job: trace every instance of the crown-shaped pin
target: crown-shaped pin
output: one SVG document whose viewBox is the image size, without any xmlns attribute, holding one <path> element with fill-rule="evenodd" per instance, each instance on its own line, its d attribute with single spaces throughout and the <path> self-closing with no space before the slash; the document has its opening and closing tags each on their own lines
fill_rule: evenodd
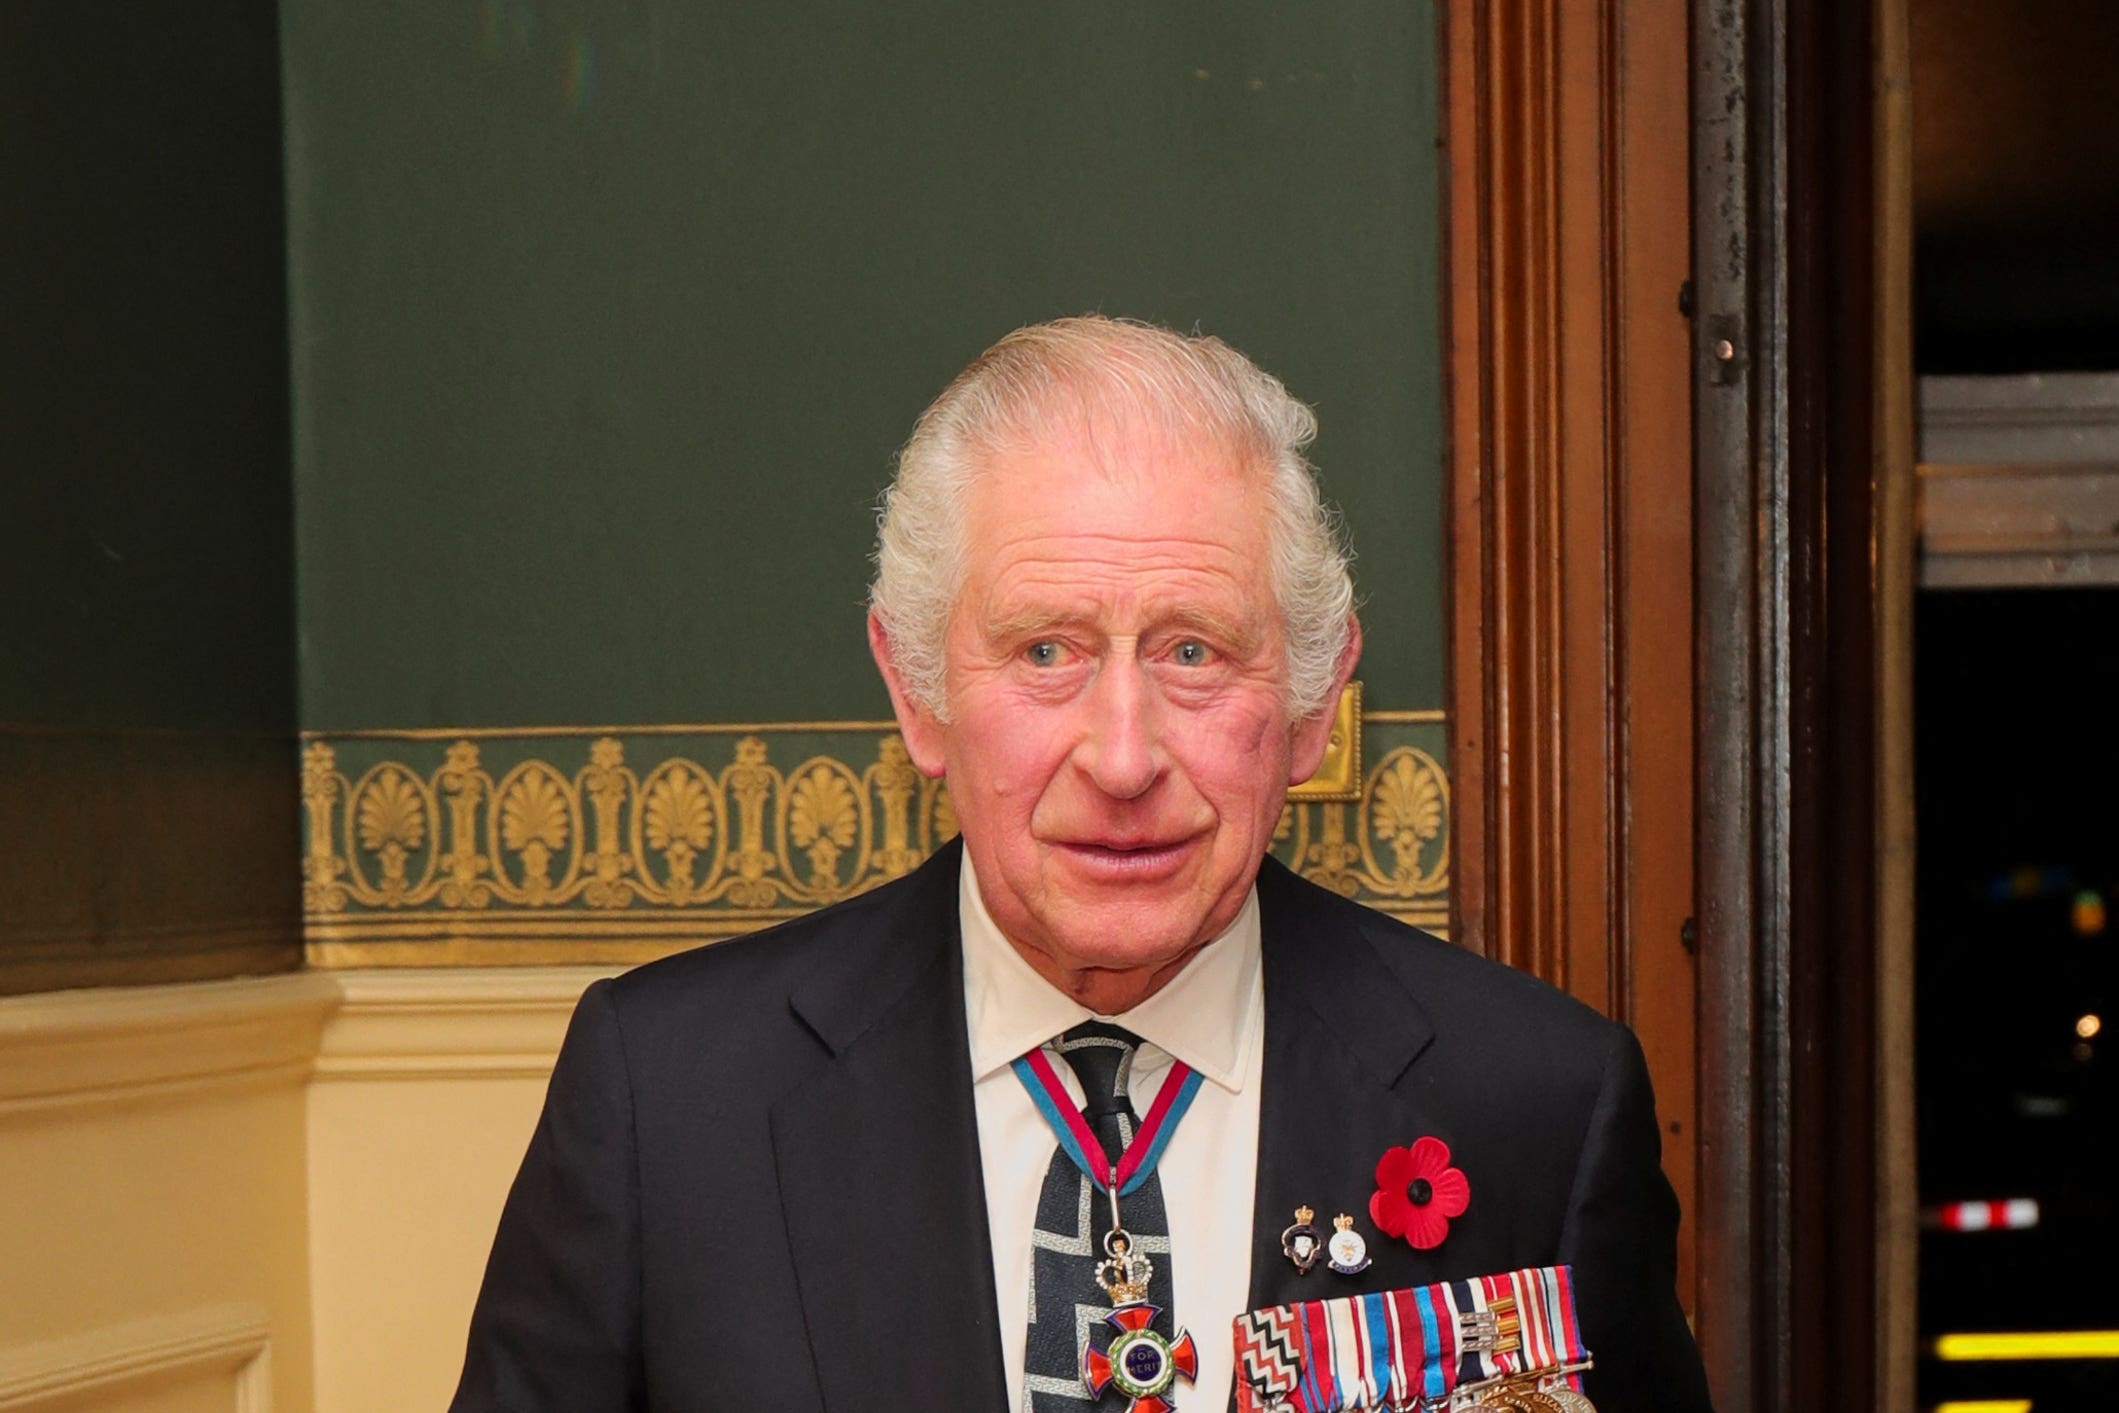
<svg viewBox="0 0 2119 1413">
<path fill-rule="evenodd" d="M 1095 1278 L 1115 1307 L 1145 1301 L 1153 1272 L 1153 1264 L 1147 1257 L 1134 1251 L 1124 1233 L 1115 1231 L 1107 1236 L 1105 1244 L 1109 1255 L 1095 1267 Z"/>
<path fill-rule="evenodd" d="M 1295 1215 L 1297 1223 L 1301 1225 L 1311 1224 L 1315 1214 L 1313 1209 L 1305 1204 L 1295 1208 Z"/>
<path fill-rule="evenodd" d="M 1344 1231 L 1350 1229 L 1354 1220 L 1351 1215 L 1342 1213 L 1334 1217 L 1333 1223 L 1335 1230 Z"/>
</svg>

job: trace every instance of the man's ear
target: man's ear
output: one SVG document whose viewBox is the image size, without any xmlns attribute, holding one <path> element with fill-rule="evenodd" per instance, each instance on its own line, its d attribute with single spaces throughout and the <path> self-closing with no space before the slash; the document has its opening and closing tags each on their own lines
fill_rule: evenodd
<svg viewBox="0 0 2119 1413">
<path fill-rule="evenodd" d="M 1329 743 L 1339 697 L 1352 677 L 1360 656 L 1362 637 L 1358 619 L 1350 615 L 1348 640 L 1336 664 L 1332 690 L 1324 705 L 1318 712 L 1293 724 L 1288 785 L 1293 786 L 1309 779 L 1320 768 Z"/>
<path fill-rule="evenodd" d="M 876 613 L 871 611 L 868 617 L 868 634 L 872 655 L 888 690 L 894 712 L 911 761 L 924 775 L 939 779 L 944 773 L 943 733 L 941 720 L 909 691 L 896 665 L 892 646 L 888 634 Z"/>
</svg>

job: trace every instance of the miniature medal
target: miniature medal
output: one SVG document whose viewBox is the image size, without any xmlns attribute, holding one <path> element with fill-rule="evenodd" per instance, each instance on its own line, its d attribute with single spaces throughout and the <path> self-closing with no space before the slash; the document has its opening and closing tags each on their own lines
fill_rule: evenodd
<svg viewBox="0 0 2119 1413">
<path fill-rule="evenodd" d="M 1334 1233 L 1328 1243 L 1329 1263 L 1331 1270 L 1344 1275 L 1355 1275 L 1367 1269 L 1370 1263 L 1365 1241 L 1361 1234 L 1353 1229 L 1351 1215 L 1342 1213 L 1334 1218 Z"/>
<path fill-rule="evenodd" d="M 1478 1404 L 1474 1405 L 1474 1410 L 1491 1410 L 1495 1413 L 1563 1413 L 1563 1405 L 1550 1395 L 1527 1385 L 1505 1386 L 1482 1393 Z"/>
<path fill-rule="evenodd" d="M 1313 1224 L 1314 1210 L 1305 1204 L 1295 1209 L 1296 1222 L 1282 1232 L 1282 1245 L 1284 1253 L 1300 1274 L 1307 1274 L 1317 1261 L 1324 1248 L 1318 1230 Z"/>
</svg>

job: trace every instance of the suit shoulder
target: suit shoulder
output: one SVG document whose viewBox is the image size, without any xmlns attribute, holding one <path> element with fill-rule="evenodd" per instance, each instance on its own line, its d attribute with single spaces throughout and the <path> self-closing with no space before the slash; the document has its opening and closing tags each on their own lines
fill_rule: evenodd
<svg viewBox="0 0 2119 1413">
<path fill-rule="evenodd" d="M 1611 1042 L 1617 1024 L 1578 998 L 1540 978 L 1378 913 L 1368 924 L 1369 937 L 1401 977 L 1427 991 L 1446 996 L 1446 1004 L 1471 1022 L 1539 1026 L 1594 1046 L 1600 1054 Z"/>
<path fill-rule="evenodd" d="M 1321 934 L 1363 939 L 1421 1006 L 1439 1035 L 1483 1036 L 1542 1034 L 1555 1052 L 1592 1057 L 1599 1070 L 1625 1028 L 1583 1002 L 1540 978 L 1488 958 L 1319 886 L 1275 865 L 1275 888 L 1284 894 L 1284 905 L 1302 909 L 1324 922 Z"/>
<path fill-rule="evenodd" d="M 634 968 L 613 981 L 613 1002 L 623 1015 L 655 1015 L 677 1010 L 689 1015 L 754 1013 L 763 1001 L 788 997 L 821 974 L 858 975 L 887 965 L 891 948 L 902 946 L 908 921 L 933 917 L 935 923 L 954 922 L 955 850 L 945 850 L 912 873 L 845 900 L 754 933 L 704 944 Z M 936 935 L 932 923 L 923 932 Z"/>
</svg>

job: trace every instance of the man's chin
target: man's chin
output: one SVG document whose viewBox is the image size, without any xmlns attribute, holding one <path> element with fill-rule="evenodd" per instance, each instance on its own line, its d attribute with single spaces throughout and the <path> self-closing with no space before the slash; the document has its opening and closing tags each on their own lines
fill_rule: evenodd
<svg viewBox="0 0 2119 1413">
<path fill-rule="evenodd" d="M 1080 897 L 1073 900 L 1052 930 L 1053 949 L 1069 969 L 1115 977 L 1127 974 L 1142 975 L 1183 962 L 1212 937 L 1211 920 L 1195 896 L 1186 896 L 1165 907 L 1148 906 L 1139 898 L 1120 900 Z"/>
</svg>

